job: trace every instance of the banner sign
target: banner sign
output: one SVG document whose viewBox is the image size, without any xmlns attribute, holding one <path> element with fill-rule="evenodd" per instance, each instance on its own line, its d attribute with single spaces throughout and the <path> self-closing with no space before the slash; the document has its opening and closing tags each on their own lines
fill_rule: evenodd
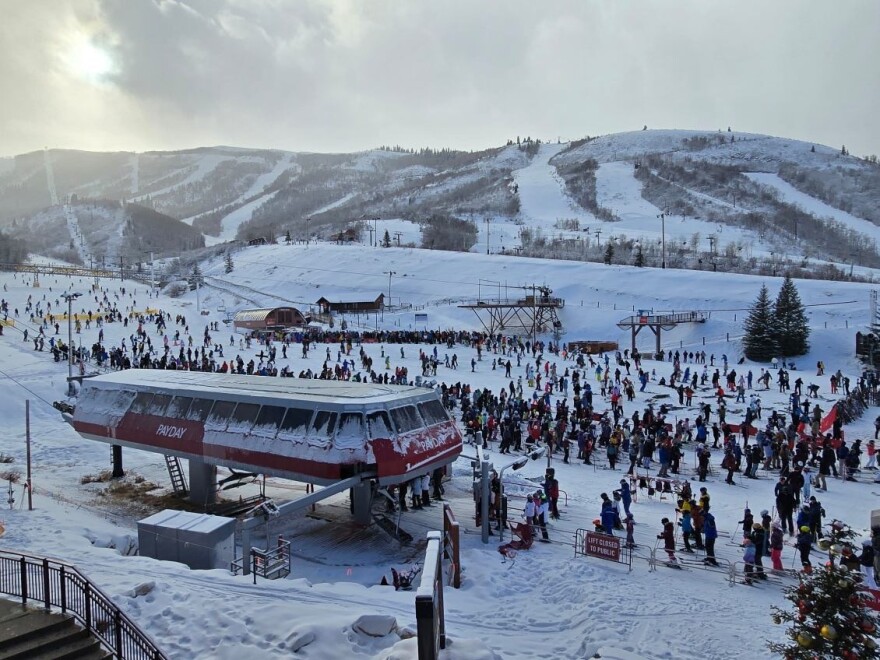
<svg viewBox="0 0 880 660">
<path fill-rule="evenodd" d="M 616 537 L 594 532 L 586 532 L 584 540 L 584 554 L 602 559 L 618 562 L 620 561 L 621 547 L 621 539 Z"/>
</svg>

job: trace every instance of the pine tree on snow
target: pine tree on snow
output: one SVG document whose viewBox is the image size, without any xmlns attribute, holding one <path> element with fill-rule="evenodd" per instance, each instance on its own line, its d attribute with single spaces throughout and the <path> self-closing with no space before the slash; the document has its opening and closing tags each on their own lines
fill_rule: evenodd
<svg viewBox="0 0 880 660">
<path fill-rule="evenodd" d="M 807 321 L 806 313 L 794 283 L 790 276 L 786 276 L 775 303 L 774 308 L 774 324 L 776 344 L 781 355 L 785 357 L 804 355 L 810 349 L 808 340 L 810 332 Z"/>
<path fill-rule="evenodd" d="M 774 328 L 775 321 L 773 314 L 773 310 L 766 285 L 762 285 L 758 297 L 752 306 L 744 323 L 745 335 L 743 339 L 743 347 L 745 356 L 751 360 L 767 362 L 777 355 L 777 349 Z"/>
<path fill-rule="evenodd" d="M 614 247 L 612 241 L 607 241 L 604 256 L 604 263 L 609 266 L 612 263 L 614 255 Z"/>
<path fill-rule="evenodd" d="M 640 243 L 637 247 L 637 249 L 634 262 L 634 266 L 639 267 L 643 267 L 645 262 L 642 247 Z"/>
</svg>

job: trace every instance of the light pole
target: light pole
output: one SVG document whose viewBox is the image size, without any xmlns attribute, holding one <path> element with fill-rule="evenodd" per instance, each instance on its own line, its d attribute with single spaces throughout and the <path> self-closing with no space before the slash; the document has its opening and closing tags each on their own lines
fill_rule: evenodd
<svg viewBox="0 0 880 660">
<path fill-rule="evenodd" d="M 662 213 L 657 216 L 661 219 L 661 255 L 662 253 L 661 262 L 661 266 L 664 270 L 666 267 L 666 260 L 665 237 L 665 213 Z"/>
<path fill-rule="evenodd" d="M 490 236 L 490 223 L 489 218 L 485 218 L 484 220 L 486 224 L 486 255 L 490 254 L 489 246 Z"/>
<path fill-rule="evenodd" d="M 75 396 L 75 389 L 72 378 L 73 372 L 73 357 L 72 334 L 72 302 L 82 295 L 79 293 L 69 293 L 61 295 L 68 303 L 68 364 L 69 368 L 68 381 L 68 396 Z"/>
<path fill-rule="evenodd" d="M 534 450 L 528 454 L 502 467 L 499 471 L 499 506 L 503 508 L 504 496 L 504 483 L 503 479 L 504 471 L 511 467 L 516 471 L 525 466 L 530 460 L 533 461 L 541 457 L 547 450 L 546 446 Z M 504 531 L 504 527 L 501 523 L 501 516 L 498 522 L 500 535 L 499 540 L 503 543 Z"/>
<path fill-rule="evenodd" d="M 396 271 L 385 271 L 384 273 L 388 274 L 389 278 L 388 297 L 388 304 L 387 306 L 391 307 L 391 292 L 392 276 L 396 274 Z"/>
</svg>

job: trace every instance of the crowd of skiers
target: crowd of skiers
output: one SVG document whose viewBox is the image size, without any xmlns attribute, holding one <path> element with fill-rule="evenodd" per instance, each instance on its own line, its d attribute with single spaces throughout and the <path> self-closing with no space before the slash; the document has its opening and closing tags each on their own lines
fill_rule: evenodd
<svg viewBox="0 0 880 660">
<path fill-rule="evenodd" d="M 392 365 L 384 344 L 400 344 L 400 359 L 405 358 L 404 344 L 422 344 L 418 354 L 422 377 L 436 377 L 439 366 L 454 371 L 458 368 L 457 344 L 472 349 L 471 371 L 480 365 L 509 379 L 509 385 L 496 392 L 462 382 L 438 384 L 443 403 L 452 411 L 458 409 L 466 434 L 476 438 L 479 431 L 487 448 L 497 442 L 500 453 L 519 452 L 541 444 L 565 463 L 593 464 L 599 454 L 612 470 L 625 465 L 628 473 L 656 467 L 661 478 L 680 474 L 691 450 L 698 480 L 705 482 L 715 459 L 726 472 L 726 483 L 733 485 L 735 475 L 756 480 L 759 470 L 779 473 L 775 494 L 776 522 L 742 521 L 753 546 L 772 558 L 780 534 L 796 535 L 800 546 L 805 526 L 814 542 L 821 528 L 822 506 L 810 492 L 827 490 L 829 478 L 851 479 L 859 469 L 876 470 L 875 441 L 846 443 L 839 418 L 828 433 L 819 432 L 825 411 L 816 399 L 820 387 L 799 377 L 791 383 L 790 365 L 774 370 L 779 392 L 790 393 L 788 410 L 764 416 L 756 385 L 769 389 L 772 371 L 731 370 L 726 354 L 717 359 L 703 351 L 672 351 L 661 356 L 671 362 L 672 372 L 667 379 L 644 367 L 640 353 L 626 350 L 597 357 L 572 351 L 564 344 L 468 331 L 322 331 L 230 338 L 228 349 L 261 349 L 253 358 L 226 358 L 217 323 L 208 324 L 196 339 L 185 316 L 152 310 L 136 314 L 134 293 L 123 288 L 95 292 L 94 304 L 80 310 L 74 325 L 78 336 L 95 326 L 97 342 L 80 341 L 74 355 L 82 370 L 89 361 L 114 369 L 138 368 L 183 369 L 272 376 L 294 376 L 290 366 L 278 367 L 279 356 L 286 359 L 293 343 L 300 344 L 303 358 L 319 344 L 325 345 L 322 368 L 300 370 L 299 377 L 414 384 L 405 365 Z M 56 360 L 67 359 L 68 346 L 61 339 L 62 301 L 45 294 L 39 299 L 29 296 L 23 312 L 38 327 L 31 339 L 39 352 L 48 343 Z M 699 498 L 683 498 L 679 508 L 686 547 L 706 548 L 708 562 L 714 562 L 715 521 L 707 502 Z M 692 406 L 697 390 L 710 391 L 714 400 L 700 403 L 694 417 L 670 421 L 670 405 L 648 405 L 628 416 L 623 409 L 651 382 L 666 388 L 682 407 Z M 633 528 L 629 489 L 624 483 L 603 501 L 597 529 Z M 547 520 L 557 515 L 558 483 L 553 475 L 540 491 L 530 494 L 524 515 L 547 535 Z M 431 480 L 398 486 L 398 505 L 406 507 L 407 491 L 413 495 L 410 507 L 430 505 Z M 851 380 L 838 371 L 829 376 L 831 394 L 850 392 Z M 727 405 L 732 398 L 745 409 L 738 433 L 728 419 Z M 112 347 L 104 339 L 104 328 L 117 323 L 129 334 Z M 856 382 L 857 389 L 877 391 L 876 376 L 867 373 Z M 377 370 L 363 344 L 379 343 L 382 363 Z M 2 299 L 0 313 L 20 315 Z M 661 536 L 670 550 L 667 519 Z M 438 498 L 439 479 L 434 479 L 434 498 Z M 880 417 L 876 419 L 875 439 L 880 433 Z M 821 363 L 817 375 L 825 375 Z"/>
</svg>

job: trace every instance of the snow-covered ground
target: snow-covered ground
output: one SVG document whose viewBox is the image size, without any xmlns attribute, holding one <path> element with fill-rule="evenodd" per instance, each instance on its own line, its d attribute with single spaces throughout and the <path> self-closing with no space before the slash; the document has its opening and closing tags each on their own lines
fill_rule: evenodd
<svg viewBox="0 0 880 660">
<path fill-rule="evenodd" d="M 36 511 L 22 510 L 21 485 L 15 486 L 16 506 L 2 514 L 2 547 L 66 558 L 92 577 L 175 658 L 283 658 L 302 645 L 300 655 L 312 658 L 366 657 L 386 660 L 416 657 L 414 642 L 399 633 L 415 626 L 413 594 L 378 585 L 383 574 L 420 559 L 417 551 L 396 546 L 379 530 L 353 547 L 336 542 L 352 530 L 346 522 L 347 494 L 318 505 L 317 515 L 337 522 L 295 516 L 273 524 L 269 537 L 282 532 L 294 543 L 294 572 L 289 580 L 257 584 L 221 570 L 194 572 L 179 564 L 120 554 L 136 537 L 135 521 L 149 512 L 116 497 L 99 495 L 100 486 L 80 484 L 81 477 L 108 469 L 110 453 L 106 445 L 79 439 L 48 403 L 65 398 L 67 367 L 24 342 L 16 330 L 8 327 L 0 341 L 0 412 L 4 421 L 0 450 L 15 459 L 7 468 L 24 471 L 24 400 L 31 399 Z M 446 659 L 515 658 L 659 658 L 767 658 L 765 641 L 782 633 L 769 619 L 770 604 L 785 604 L 778 586 L 730 587 L 725 575 L 698 570 L 649 572 L 646 560 L 637 558 L 630 574 L 621 566 L 573 555 L 574 530 L 588 527 L 599 511 L 599 494 L 616 488 L 622 473 L 577 464 L 565 465 L 555 456 L 552 462 L 568 499 L 560 520 L 550 525 L 551 544 L 539 544 L 504 564 L 494 541 L 485 547 L 476 533 L 463 535 L 464 587 L 446 590 L 447 632 L 453 641 Z M 428 314 L 428 328 L 481 329 L 478 318 L 455 301 L 498 289 L 503 297 L 519 298 L 528 284 L 546 284 L 565 299 L 562 340 L 609 339 L 628 347 L 629 336 L 615 324 L 636 309 L 712 311 L 707 323 L 684 325 L 663 334 L 663 347 L 727 356 L 737 371 L 759 375 L 764 364 L 739 363 L 742 320 L 763 282 L 775 297 L 780 279 L 699 272 L 631 268 L 503 256 L 315 243 L 311 245 L 249 247 L 235 254 L 235 271 L 226 275 L 222 258 L 203 265 L 203 273 L 240 287 L 261 304 L 278 305 L 278 296 L 311 304 L 320 297 L 361 300 L 388 292 L 390 270 L 392 299 L 412 304 L 412 310 L 354 319 L 375 328 L 415 328 L 414 312 Z M 855 381 L 860 369 L 852 354 L 854 332 L 868 322 L 869 285 L 804 280 L 796 284 L 810 316 L 812 351 L 798 360 L 793 377 L 820 384 L 820 405 L 831 406 L 827 377 L 816 378 L 814 364 L 823 359 L 830 373 L 839 368 Z M 230 346 L 223 319 L 235 306 L 233 294 L 206 286 L 199 294 L 204 316 L 197 313 L 195 291 L 180 299 L 149 297 L 141 284 L 106 281 L 108 299 L 122 310 L 152 308 L 185 315 L 197 345 L 207 322 L 222 322 L 214 341 L 226 345 L 226 359 L 254 357 L 261 349 Z M 733 561 L 742 558 L 735 534 L 744 507 L 773 509 L 772 475 L 736 486 L 726 486 L 715 469 L 707 484 L 720 530 L 717 556 Z M 29 278 L 3 273 L 0 277 L 12 319 L 33 327 L 23 312 L 28 297 L 60 309 L 63 290 L 88 292 L 91 281 L 41 277 L 41 288 L 31 288 Z M 475 351 L 457 344 L 439 347 L 438 381 L 463 382 L 497 391 L 508 384 L 490 351 L 472 372 L 466 368 Z M 829 492 L 819 494 L 829 517 L 841 517 L 864 532 L 878 487 L 832 480 Z M 674 517 L 674 503 L 642 495 L 634 508 L 641 556 L 655 546 L 661 517 Z M 464 528 L 474 529 L 468 460 L 460 459 L 446 494 Z M 161 455 L 125 450 L 126 469 L 169 488 Z M 383 369 L 382 351 L 391 356 L 390 367 L 407 366 L 411 375 L 419 373 L 418 346 L 391 347 L 365 343 L 364 348 Z M 433 511 L 403 515 L 401 526 L 419 538 L 442 523 L 436 506 Z M 295 370 L 319 369 L 328 355 L 321 344 L 304 360 L 296 348 L 278 362 Z M 677 404 L 655 380 L 626 407 L 627 416 L 651 402 Z M 396 619 L 397 631 L 386 620 L 388 635 L 370 636 L 361 615 L 385 615 Z M 304 486 L 270 478 L 267 492 L 278 500 L 295 497 Z M 845 430 L 848 438 L 872 438 L 873 411 Z M 545 466 L 544 460 L 528 464 L 511 479 L 534 486 Z M 104 342 L 113 346 L 135 329 L 107 323 Z M 765 410 L 785 408 L 784 395 L 760 389 Z M 670 375 L 670 363 L 644 362 L 657 378 Z M 696 418 L 696 409 L 672 405 L 672 418 Z M 442 367 L 444 354 L 456 354 L 462 367 L 458 372 Z M 94 326 L 73 339 L 91 346 L 99 332 Z M 148 581 L 155 584 L 149 595 L 134 596 L 133 588 Z M 739 422 L 743 406 L 730 402 L 728 419 Z M 81 299 L 83 309 L 97 310 L 94 293 Z M 701 388 L 695 402 L 712 401 L 711 392 Z M 794 549 L 785 548 L 784 565 L 793 566 Z M 639 346 L 648 351 L 654 339 L 641 334 Z M 574 363 L 547 355 L 563 371 Z M 523 501 L 513 498 L 511 518 L 516 518 Z M 690 451 L 683 463 L 689 472 L 693 462 Z M 514 363 L 513 380 L 525 373 Z M 328 346 L 334 364 L 338 345 Z M 162 340 L 149 328 L 155 346 Z M 597 396 L 599 410 L 608 405 Z"/>
</svg>

